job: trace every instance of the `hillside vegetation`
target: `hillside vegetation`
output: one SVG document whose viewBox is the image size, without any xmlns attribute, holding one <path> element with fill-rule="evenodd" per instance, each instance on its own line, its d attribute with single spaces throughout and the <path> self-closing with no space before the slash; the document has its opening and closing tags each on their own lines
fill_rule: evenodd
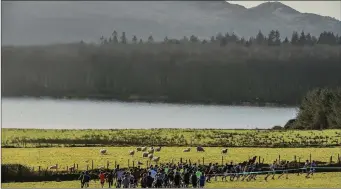
<svg viewBox="0 0 341 189">
<path fill-rule="evenodd" d="M 332 87 L 341 86 L 340 41 L 339 37 L 327 32 L 323 33 L 318 38 L 303 33 L 294 33 L 290 42 L 287 38 L 282 42 L 278 31 L 273 31 L 266 37 L 260 31 L 255 38 L 245 39 L 232 34 L 219 34 L 210 41 L 202 40 L 193 35 L 180 40 L 166 38 L 164 42 L 154 42 L 152 35 L 144 42 L 135 36 L 130 41 L 125 33 L 120 36 L 115 32 L 108 38 L 101 37 L 101 45 L 85 44 L 86 43 L 59 45 L 23 47 L 2 47 L 2 96 L 47 96 L 61 98 L 67 97 L 74 98 L 87 98 L 128 100 L 156 101 L 186 103 L 241 104 L 264 105 L 268 104 L 285 105 L 297 105 L 308 91 L 318 87 Z"/>
<path fill-rule="evenodd" d="M 2 129 L 2 147 L 41 147 L 74 146 L 137 146 L 142 145 L 151 146 L 155 145 L 166 146 L 218 146 L 222 147 L 226 146 L 231 147 L 317 147 L 337 146 L 340 145 L 341 130 L 305 131 L 286 131 L 282 130 L 278 131 L 264 130 L 234 130 L 212 129 L 134 129 L 90 130 L 72 130 L 28 129 Z"/>
<path fill-rule="evenodd" d="M 292 122 L 289 122 L 284 128 L 301 129 L 323 129 L 334 128 L 341 129 L 341 88 L 335 89 L 334 90 L 323 88 L 325 89 L 316 89 L 309 92 L 303 100 L 298 113 L 297 119 Z"/>
</svg>

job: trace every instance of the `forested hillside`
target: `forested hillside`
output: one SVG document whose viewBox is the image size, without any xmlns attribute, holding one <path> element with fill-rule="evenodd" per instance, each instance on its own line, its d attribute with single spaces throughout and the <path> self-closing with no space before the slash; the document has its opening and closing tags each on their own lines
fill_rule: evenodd
<svg viewBox="0 0 341 189">
<path fill-rule="evenodd" d="M 280 40 L 280 31 L 271 31 L 267 36 L 260 31 L 254 38 L 245 39 L 229 33 L 214 36 L 208 41 L 200 39 L 194 35 L 180 39 L 166 39 L 162 42 L 155 42 L 152 36 L 145 40 L 134 36 L 131 40 L 126 33 L 119 34 L 115 32 L 109 37 L 101 37 L 101 44 L 87 44 L 82 42 L 75 44 L 21 47 L 2 47 L 2 96 L 41 96 L 127 100 L 159 101 L 185 103 L 247 104 L 263 105 L 272 103 L 279 105 L 298 105 L 308 91 L 318 87 L 334 87 L 341 86 L 340 37 L 330 32 L 325 32 L 315 37 L 303 32 L 294 32 L 290 39 Z"/>
</svg>

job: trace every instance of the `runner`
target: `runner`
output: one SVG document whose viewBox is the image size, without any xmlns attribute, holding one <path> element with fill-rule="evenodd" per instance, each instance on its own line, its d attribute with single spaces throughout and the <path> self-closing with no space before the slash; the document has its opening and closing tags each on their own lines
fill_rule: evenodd
<svg viewBox="0 0 341 189">
<path fill-rule="evenodd" d="M 103 189 L 105 181 L 105 176 L 104 172 L 100 171 L 99 177 L 101 186 Z"/>
<path fill-rule="evenodd" d="M 146 181 L 147 188 L 152 188 L 153 182 L 154 180 L 152 176 L 151 178 L 151 172 L 149 172 L 147 178 L 147 183 Z"/>
<path fill-rule="evenodd" d="M 306 176 L 306 178 L 310 178 L 309 175 L 312 175 L 313 176 L 314 171 L 315 173 L 316 161 L 315 163 L 314 159 L 310 165 L 310 169 Z"/>
<path fill-rule="evenodd" d="M 204 174 L 203 174 L 200 176 L 199 183 L 200 188 L 204 188 L 205 185 L 205 181 L 206 179 Z"/>
<path fill-rule="evenodd" d="M 122 169 L 118 168 L 116 174 L 116 186 L 117 188 L 121 188 L 122 179 L 124 174 L 124 171 Z"/>
<path fill-rule="evenodd" d="M 81 182 L 81 188 L 85 187 L 84 186 L 85 181 L 84 183 L 85 172 L 81 172 L 79 179 Z"/>
<path fill-rule="evenodd" d="M 144 173 L 141 179 L 141 188 L 146 188 L 147 186 L 147 175 L 148 174 Z"/>
<path fill-rule="evenodd" d="M 187 170 L 186 168 L 183 179 L 184 181 L 184 187 L 187 188 L 189 186 L 191 173 L 188 171 Z"/>
<path fill-rule="evenodd" d="M 272 177 L 272 180 L 274 180 L 274 178 L 276 171 L 275 172 L 276 166 L 276 161 L 274 161 L 273 164 L 270 165 L 270 170 L 265 178 L 266 182 L 267 180 L 267 179 L 270 175 L 270 174 L 274 175 Z"/>
<path fill-rule="evenodd" d="M 108 186 L 110 189 L 113 185 L 114 174 L 113 171 L 109 171 L 106 176 L 107 182 L 108 182 Z"/>
<path fill-rule="evenodd" d="M 130 184 L 130 178 L 127 172 L 125 175 L 124 173 L 124 176 L 122 180 L 123 189 L 124 188 L 129 188 Z"/>
<path fill-rule="evenodd" d="M 89 187 L 89 183 L 91 178 L 87 170 L 84 175 L 84 186 L 82 187 L 87 188 Z"/>
<path fill-rule="evenodd" d="M 289 165 L 289 161 L 287 161 L 287 163 L 286 161 L 282 167 L 283 170 L 282 174 L 277 178 L 280 179 L 281 177 L 282 176 L 285 174 L 286 174 L 286 179 L 288 179 L 288 173 Z"/>
<path fill-rule="evenodd" d="M 191 177 L 192 185 L 193 188 L 197 188 L 197 185 L 198 179 L 195 173 L 193 173 Z"/>
<path fill-rule="evenodd" d="M 251 166 L 249 166 L 246 164 L 243 169 L 243 179 L 242 177 L 241 181 L 245 181 L 243 180 L 249 176 L 249 175 L 248 171 L 249 173 L 249 168 L 251 168 Z"/>
<path fill-rule="evenodd" d="M 175 188 L 180 188 L 181 184 L 181 176 L 179 171 L 176 171 L 174 179 L 174 182 Z"/>
<path fill-rule="evenodd" d="M 308 170 L 309 164 L 309 160 L 306 160 L 306 161 L 302 170 L 302 173 L 308 173 L 307 168 Z"/>
</svg>

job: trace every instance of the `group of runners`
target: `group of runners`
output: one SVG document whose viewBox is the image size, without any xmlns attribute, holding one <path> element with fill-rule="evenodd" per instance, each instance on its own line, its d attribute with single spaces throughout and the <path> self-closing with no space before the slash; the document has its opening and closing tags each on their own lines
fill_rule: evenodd
<svg viewBox="0 0 341 189">
<path fill-rule="evenodd" d="M 210 164 L 207 166 L 199 166 L 195 164 L 180 163 L 174 164 L 169 163 L 164 165 L 151 165 L 148 169 L 138 167 L 127 170 L 128 169 L 123 169 L 118 166 L 114 170 L 106 172 L 102 171 L 97 175 L 87 172 L 83 172 L 80 177 L 81 183 L 81 188 L 87 188 L 92 177 L 95 182 L 99 179 L 102 189 L 107 182 L 109 188 L 134 188 L 138 187 L 145 188 L 190 188 L 188 187 L 197 188 L 204 188 L 206 183 L 210 183 L 212 178 L 214 178 L 216 182 L 219 176 L 224 181 L 230 180 L 231 181 L 247 181 L 256 180 L 257 175 L 264 172 L 264 168 L 261 168 L 257 162 L 256 163 L 254 158 L 246 162 L 236 164 L 230 163 L 219 167 L 218 163 L 214 164 Z M 276 173 L 280 173 L 278 180 L 285 174 L 287 180 L 289 172 L 300 174 L 301 173 L 306 173 L 306 179 L 315 172 L 316 165 L 315 161 L 309 162 L 308 159 L 302 169 L 292 169 L 292 165 L 287 161 L 281 163 L 276 160 L 270 166 L 264 178 L 267 182 L 268 177 L 272 176 L 274 180 Z"/>
</svg>

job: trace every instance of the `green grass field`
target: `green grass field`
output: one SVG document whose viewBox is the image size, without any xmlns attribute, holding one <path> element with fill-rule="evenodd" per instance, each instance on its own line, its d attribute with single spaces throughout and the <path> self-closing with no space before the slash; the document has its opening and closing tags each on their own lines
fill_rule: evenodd
<svg viewBox="0 0 341 189">
<path fill-rule="evenodd" d="M 290 173 L 288 180 L 283 177 L 278 179 L 276 175 L 275 180 L 268 179 L 267 183 L 264 179 L 264 175 L 259 176 L 256 181 L 244 182 L 240 181 L 236 181 L 230 182 L 231 181 L 223 182 L 218 177 L 218 181 L 214 181 L 206 185 L 206 188 L 337 188 L 341 186 L 341 173 L 340 172 L 336 173 L 318 173 L 307 179 L 302 175 L 298 176 Z M 66 181 L 64 182 L 35 182 L 13 183 L 3 183 L 1 187 L 4 188 L 80 188 L 80 181 Z M 99 181 L 95 182 L 91 181 L 90 184 L 90 188 L 100 188 Z M 104 186 L 107 188 L 107 185 Z"/>
<path fill-rule="evenodd" d="M 142 152 L 136 152 L 134 156 L 129 156 L 129 151 L 136 149 L 136 146 L 149 146 L 165 145 L 160 152 L 155 152 L 154 156 L 160 156 L 160 163 L 173 162 L 190 160 L 194 163 L 203 163 L 203 157 L 206 163 L 222 163 L 221 149 L 225 146 L 237 146 L 235 147 L 228 147 L 229 151 L 223 158 L 224 163 L 232 161 L 237 162 L 242 162 L 254 156 L 261 156 L 261 162 L 269 163 L 276 159 L 293 161 L 295 157 L 302 162 L 308 159 L 316 160 L 329 163 L 331 155 L 334 163 L 341 154 L 340 148 L 334 146 L 340 143 L 341 130 L 305 131 L 246 130 L 192 129 L 167 129 L 125 130 L 52 130 L 30 129 L 2 129 L 2 147 L 21 147 L 19 148 L 2 148 L 2 164 L 20 164 L 30 167 L 37 171 L 39 166 L 44 170 L 48 167 L 57 164 L 59 172 L 77 163 L 79 170 L 91 169 L 94 161 L 94 168 L 105 167 L 109 161 L 109 168 L 114 168 L 115 162 L 122 167 L 132 166 L 133 162 L 140 161 L 146 166 L 148 159 L 142 157 Z M 210 188 L 223 187 L 238 188 L 291 187 L 295 188 L 306 187 L 327 187 L 334 188 L 341 185 L 341 172 L 334 173 L 317 173 L 313 178 L 307 179 L 302 176 L 291 175 L 289 180 L 284 179 L 264 181 L 264 176 L 260 176 L 257 181 L 247 182 L 212 182 L 206 186 Z M 8 183 L 2 184 L 3 188 L 17 187 L 22 188 L 79 188 L 79 181 L 66 181 L 64 182 L 40 182 Z M 196 146 L 199 145 L 213 147 L 205 147 L 205 152 L 198 152 L 192 147 L 191 152 L 186 153 L 182 152 L 187 146 Z M 102 155 L 98 152 L 103 148 L 108 150 L 107 155 Z M 98 183 L 91 183 L 91 187 L 100 187 Z M 97 145 L 102 147 L 86 147 L 86 145 Z M 83 147 L 69 147 L 74 145 Z M 38 148 L 44 146 L 49 148 Z M 325 147 L 330 145 L 335 147 Z"/>
<path fill-rule="evenodd" d="M 6 148 L 2 149 L 2 163 L 19 163 L 37 169 L 39 165 L 43 170 L 52 165 L 58 164 L 60 170 L 67 169 L 65 168 L 74 164 L 78 164 L 80 169 L 85 170 L 88 164 L 91 169 L 91 162 L 94 161 L 94 168 L 107 165 L 108 160 L 112 169 L 115 161 L 125 168 L 128 164 L 128 158 L 130 162 L 130 166 L 132 166 L 132 162 L 139 160 L 145 164 L 141 167 L 146 166 L 147 159 L 142 157 L 142 152 L 136 152 L 133 157 L 129 156 L 128 152 L 135 149 L 137 147 L 112 147 L 104 148 L 108 151 L 107 155 L 101 155 L 99 152 L 101 147 L 67 147 L 63 148 Z M 264 157 L 264 163 L 269 163 L 276 159 L 278 159 L 280 154 L 282 160 L 286 160 L 293 161 L 295 154 L 298 162 L 299 158 L 302 162 L 310 158 L 310 153 L 312 156 L 312 160 L 316 160 L 320 161 L 329 162 L 330 156 L 333 156 L 334 161 L 338 160 L 336 155 L 341 154 L 340 148 L 228 148 L 229 150 L 228 154 L 224 158 L 224 162 L 228 162 L 232 161 L 237 162 L 242 162 L 254 156 L 261 156 L 261 162 Z M 203 156 L 206 164 L 211 162 L 220 164 L 222 160 L 221 149 L 223 148 L 215 147 L 206 147 L 204 152 L 196 152 L 195 148 L 191 148 L 191 152 L 184 153 L 183 150 L 186 147 L 165 147 L 159 152 L 155 152 L 154 156 L 160 156 L 160 163 L 170 162 L 172 161 L 177 162 L 183 157 L 183 161 L 189 159 L 194 163 L 202 162 Z"/>
<path fill-rule="evenodd" d="M 2 147 L 10 146 L 21 147 L 58 146 L 73 146 L 71 145 L 84 146 L 87 144 L 106 146 L 125 146 L 148 145 L 181 146 L 193 146 L 197 145 L 212 146 L 256 147 L 317 147 L 315 146 L 323 147 L 341 144 L 341 129 L 317 131 L 296 131 L 290 130 L 286 131 L 266 130 L 233 130 L 211 129 L 144 129 L 110 130 L 67 130 L 33 129 L 2 129 Z"/>
</svg>

